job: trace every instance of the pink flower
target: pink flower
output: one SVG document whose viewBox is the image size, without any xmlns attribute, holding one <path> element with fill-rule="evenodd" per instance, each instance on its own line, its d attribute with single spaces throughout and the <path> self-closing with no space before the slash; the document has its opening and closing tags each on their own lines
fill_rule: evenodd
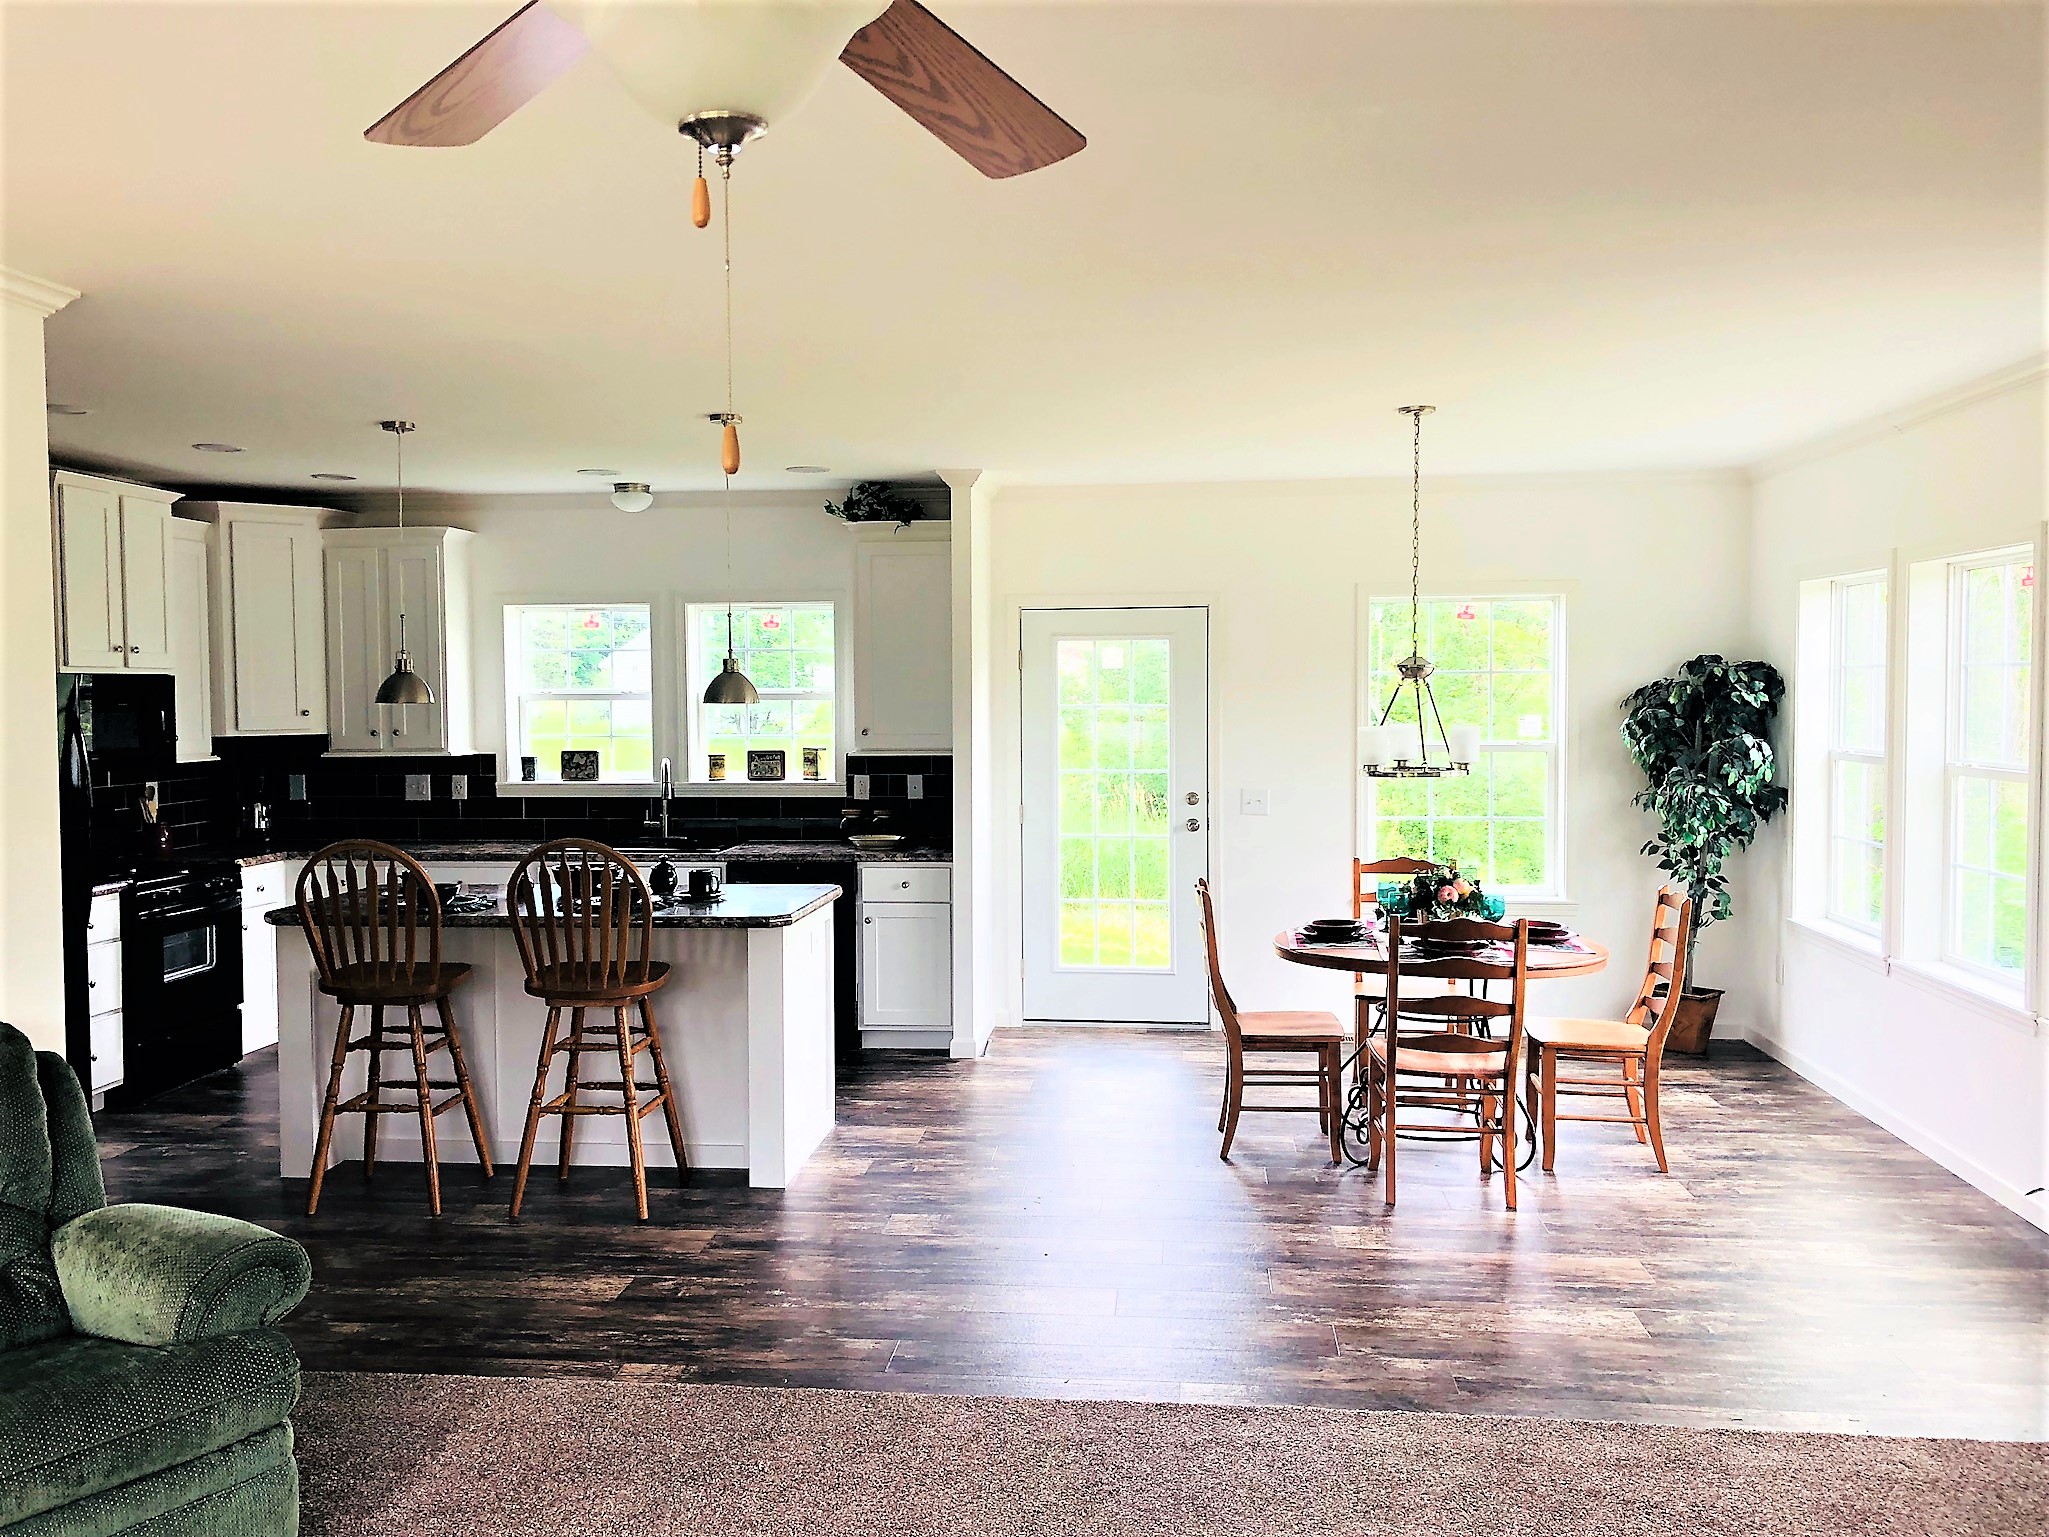
<svg viewBox="0 0 2049 1537">
<path fill-rule="evenodd" d="M 1458 894 L 1453 885 L 1447 884 L 1439 888 L 1436 894 L 1437 902 L 1449 904 L 1457 899 Z"/>
</svg>

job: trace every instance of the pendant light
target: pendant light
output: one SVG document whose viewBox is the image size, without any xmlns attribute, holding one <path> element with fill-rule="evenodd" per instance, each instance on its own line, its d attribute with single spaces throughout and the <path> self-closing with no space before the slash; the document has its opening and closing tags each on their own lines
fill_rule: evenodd
<svg viewBox="0 0 2049 1537">
<path fill-rule="evenodd" d="M 1362 769 L 1369 777 L 1402 779 L 1433 778 L 1468 773 L 1478 752 L 1478 728 L 1460 726 L 1448 735 L 1428 680 L 1436 667 L 1420 653 L 1420 439 L 1422 418 L 1436 409 L 1426 404 L 1398 408 L 1412 419 L 1411 653 L 1395 665 L 1399 677 L 1375 724 L 1361 730 Z M 1413 744 L 1408 727 L 1388 722 L 1405 689 L 1413 695 L 1415 714 Z M 1431 726 L 1435 727 L 1434 757 Z"/>
<path fill-rule="evenodd" d="M 413 670 L 406 642 L 406 617 L 403 604 L 403 587 L 401 583 L 397 645 L 392 672 L 384 680 L 376 692 L 375 703 L 379 705 L 430 705 L 434 703 L 434 695 L 427 681 Z M 403 435 L 415 430 L 414 422 L 394 419 L 380 422 L 382 429 L 394 435 L 397 449 L 398 528 L 403 533 L 404 525 Z"/>
<path fill-rule="evenodd" d="M 722 424 L 722 468 L 725 520 L 725 584 L 728 590 L 726 653 L 720 671 L 708 685 L 702 699 L 707 705 L 751 705 L 759 702 L 758 690 L 738 665 L 734 640 L 734 605 L 732 599 L 732 544 L 731 481 L 740 466 L 737 426 L 741 419 L 733 411 L 733 383 L 732 271 L 730 228 L 730 168 L 736 144 L 719 143 L 715 157 L 721 172 L 721 219 L 724 244 L 726 411 L 712 414 L 709 419 Z"/>
</svg>

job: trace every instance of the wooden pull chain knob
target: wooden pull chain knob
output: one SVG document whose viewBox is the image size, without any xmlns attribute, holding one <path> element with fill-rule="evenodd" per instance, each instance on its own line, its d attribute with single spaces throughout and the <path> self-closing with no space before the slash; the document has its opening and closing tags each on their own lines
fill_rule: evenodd
<svg viewBox="0 0 2049 1537">
<path fill-rule="evenodd" d="M 692 194 L 692 223 L 700 230 L 709 226 L 711 211 L 708 181 L 701 175 L 695 179 Z"/>
<path fill-rule="evenodd" d="M 736 424 L 728 421 L 723 427 L 722 456 L 722 466 L 725 474 L 733 475 L 738 473 L 741 461 L 739 441 Z"/>
</svg>

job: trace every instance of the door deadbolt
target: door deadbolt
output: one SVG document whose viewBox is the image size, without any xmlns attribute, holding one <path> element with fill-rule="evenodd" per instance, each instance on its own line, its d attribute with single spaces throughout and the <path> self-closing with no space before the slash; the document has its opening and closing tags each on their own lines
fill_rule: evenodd
<svg viewBox="0 0 2049 1537">
<path fill-rule="evenodd" d="M 1200 831 L 1200 823 L 1198 819 L 1192 817 L 1187 819 L 1185 825 L 1187 830 L 1191 832 Z"/>
</svg>

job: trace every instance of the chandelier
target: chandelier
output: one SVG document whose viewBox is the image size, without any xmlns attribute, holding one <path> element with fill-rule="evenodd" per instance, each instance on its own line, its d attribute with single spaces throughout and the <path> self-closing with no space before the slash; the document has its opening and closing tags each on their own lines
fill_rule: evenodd
<svg viewBox="0 0 2049 1537">
<path fill-rule="evenodd" d="M 1477 727 L 1463 726 L 1447 731 L 1428 680 L 1437 668 L 1423 656 L 1420 641 L 1420 442 L 1422 418 L 1436 409 L 1428 404 L 1399 407 L 1412 421 L 1411 645 L 1409 655 L 1396 664 L 1398 679 L 1376 720 L 1359 731 L 1363 773 L 1370 777 L 1385 779 L 1429 779 L 1468 773 L 1478 753 L 1480 733 Z M 1413 731 L 1405 724 L 1389 722 L 1406 689 L 1413 697 L 1415 723 Z"/>
</svg>

